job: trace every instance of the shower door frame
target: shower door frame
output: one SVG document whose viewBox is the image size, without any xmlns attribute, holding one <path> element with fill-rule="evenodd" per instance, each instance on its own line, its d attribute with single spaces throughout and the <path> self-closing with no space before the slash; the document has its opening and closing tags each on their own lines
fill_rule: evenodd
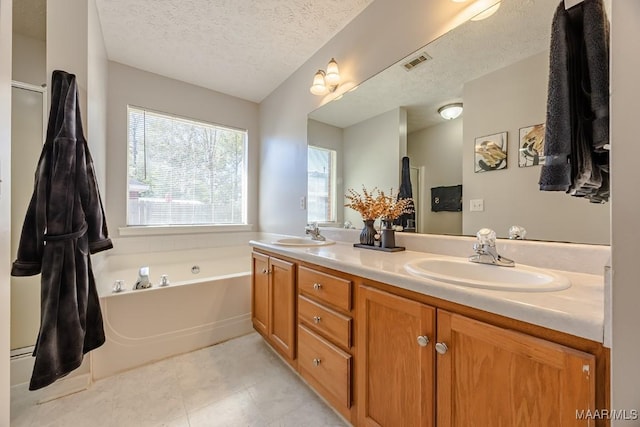
<svg viewBox="0 0 640 427">
<path fill-rule="evenodd" d="M 12 80 L 11 83 L 11 88 L 20 89 L 40 93 L 42 97 L 42 139 L 41 144 L 44 144 L 46 136 L 48 117 L 48 93 L 47 88 L 44 84 L 40 86 L 23 82 Z M 30 355 L 33 351 L 35 344 L 29 346 L 12 349 L 10 349 L 10 357 L 12 358 L 26 355 Z"/>
</svg>

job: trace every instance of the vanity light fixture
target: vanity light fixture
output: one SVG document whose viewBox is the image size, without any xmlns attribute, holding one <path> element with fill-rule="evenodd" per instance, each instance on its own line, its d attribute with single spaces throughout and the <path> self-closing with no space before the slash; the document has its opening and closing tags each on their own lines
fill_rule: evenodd
<svg viewBox="0 0 640 427">
<path fill-rule="evenodd" d="M 312 85 L 310 89 L 310 92 L 315 95 L 324 95 L 330 92 L 334 92 L 340 83 L 340 78 L 338 66 L 336 61 L 333 57 L 327 65 L 326 72 L 323 70 L 318 70 L 314 76 Z"/>
<path fill-rule="evenodd" d="M 442 118 L 446 120 L 450 120 L 454 119 L 458 117 L 462 114 L 463 110 L 463 103 L 451 103 L 453 104 L 448 104 L 438 109 L 438 113 L 440 114 Z"/>
</svg>

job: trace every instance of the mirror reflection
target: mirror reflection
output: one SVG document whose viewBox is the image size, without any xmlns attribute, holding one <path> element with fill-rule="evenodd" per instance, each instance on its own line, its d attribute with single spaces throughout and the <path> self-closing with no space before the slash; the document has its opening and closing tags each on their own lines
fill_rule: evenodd
<svg viewBox="0 0 640 427">
<path fill-rule="evenodd" d="M 539 0 L 534 2 L 515 1 L 503 2 L 497 12 L 487 20 L 467 22 L 373 77 L 339 99 L 328 103 L 311 113 L 308 120 L 309 166 L 308 212 L 310 221 L 345 224 L 360 228 L 363 223 L 357 212 L 343 208 L 345 192 L 349 189 L 399 189 L 403 156 L 409 157 L 412 191 L 416 206 L 416 231 L 420 233 L 473 235 L 482 227 L 493 228 L 499 237 L 507 237 L 511 225 L 525 227 L 527 239 L 580 243 L 609 244 L 609 205 L 592 203 L 561 192 L 541 192 L 538 185 L 542 160 L 537 152 L 546 114 L 551 19 L 559 0 Z M 442 106 L 463 103 L 463 112 L 459 117 L 447 120 L 437 112 Z"/>
</svg>

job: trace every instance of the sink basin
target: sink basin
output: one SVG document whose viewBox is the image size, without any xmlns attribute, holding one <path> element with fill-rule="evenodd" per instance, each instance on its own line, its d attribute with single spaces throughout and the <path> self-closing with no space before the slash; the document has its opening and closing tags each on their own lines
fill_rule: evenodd
<svg viewBox="0 0 640 427">
<path fill-rule="evenodd" d="M 320 246 L 324 246 L 334 244 L 335 242 L 328 240 L 323 241 L 313 240 L 310 238 L 299 238 L 296 237 L 292 238 L 285 238 L 279 239 L 273 242 L 273 244 L 287 246 L 311 247 Z"/>
<path fill-rule="evenodd" d="M 427 258 L 414 261 L 406 264 L 405 269 L 411 274 L 416 276 L 463 286 L 508 291 L 541 292 L 562 290 L 570 287 L 572 283 L 565 277 L 545 270 L 518 264 L 514 267 L 503 267 L 474 263 L 460 259 L 434 258 Z"/>
</svg>

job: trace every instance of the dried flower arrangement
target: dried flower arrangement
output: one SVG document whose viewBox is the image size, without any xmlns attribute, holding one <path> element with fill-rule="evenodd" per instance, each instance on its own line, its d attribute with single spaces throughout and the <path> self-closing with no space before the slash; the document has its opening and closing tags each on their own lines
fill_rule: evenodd
<svg viewBox="0 0 640 427">
<path fill-rule="evenodd" d="M 413 198 L 404 198 L 398 199 L 397 194 L 394 195 L 392 188 L 389 195 L 385 195 L 381 190 L 378 197 L 385 201 L 383 203 L 385 208 L 381 216 L 383 220 L 392 221 L 404 214 L 409 214 L 414 212 Z"/>
<path fill-rule="evenodd" d="M 380 218 L 387 220 L 393 220 L 405 213 L 409 213 L 413 212 L 413 201 L 411 198 L 401 199 L 397 199 L 397 193 L 394 197 L 393 188 L 388 195 L 376 188 L 369 192 L 363 185 L 363 190 L 361 194 L 352 189 L 348 189 L 348 194 L 344 195 L 349 202 L 344 206 L 355 210 L 361 214 L 363 220 L 373 220 Z"/>
</svg>

